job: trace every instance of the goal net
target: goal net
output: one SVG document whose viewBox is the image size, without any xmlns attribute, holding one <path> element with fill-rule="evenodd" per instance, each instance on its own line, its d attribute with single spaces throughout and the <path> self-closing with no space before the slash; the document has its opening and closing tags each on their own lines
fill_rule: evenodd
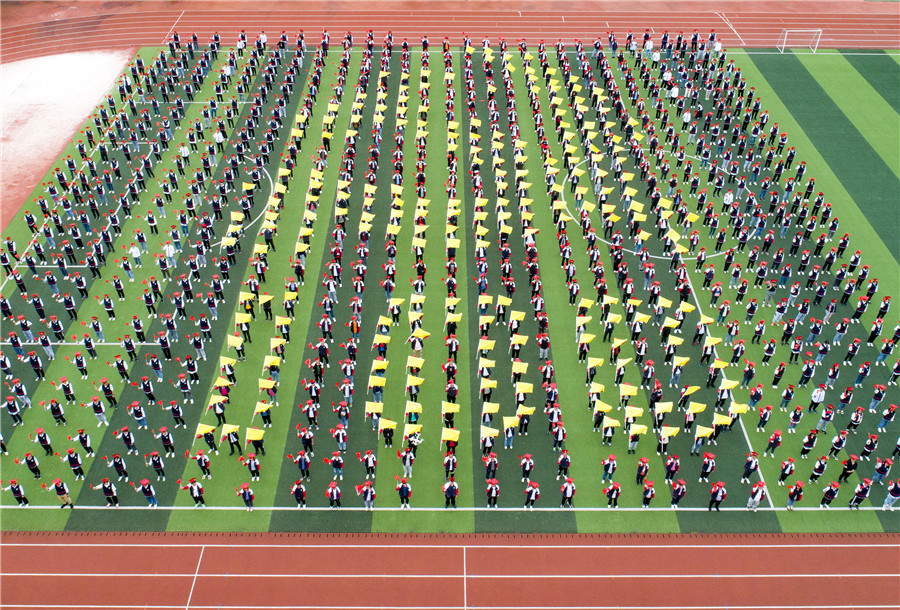
<svg viewBox="0 0 900 610">
<path fill-rule="evenodd" d="M 814 53 L 816 52 L 822 35 L 822 29 L 782 29 L 776 48 L 780 53 L 784 53 L 786 48 L 808 48 Z"/>
</svg>

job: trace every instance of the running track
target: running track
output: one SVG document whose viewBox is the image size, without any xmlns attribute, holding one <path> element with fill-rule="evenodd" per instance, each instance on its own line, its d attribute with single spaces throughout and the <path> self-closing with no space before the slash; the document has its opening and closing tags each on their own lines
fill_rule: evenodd
<svg viewBox="0 0 900 610">
<path fill-rule="evenodd" d="M 822 28 L 821 48 L 900 48 L 900 14 L 895 3 L 791 0 L 784 2 L 762 2 L 683 0 L 675 4 L 654 0 L 631 4 L 621 2 L 573 0 L 547 9 L 545 4 L 521 0 L 449 0 L 438 3 L 412 0 L 367 3 L 308 1 L 231 2 L 220 5 L 210 2 L 150 2 L 85 3 L 40 3 L 37 11 L 26 3 L 4 8 L 0 56 L 3 62 L 54 53 L 161 45 L 175 29 L 183 35 L 196 32 L 202 44 L 215 32 L 221 33 L 225 45 L 233 44 L 238 30 L 244 29 L 253 39 L 261 29 L 273 36 L 285 29 L 292 38 L 300 28 L 306 31 L 308 44 L 316 44 L 322 28 L 330 29 L 333 44 L 340 45 L 340 37 L 349 30 L 361 41 L 366 30 L 373 29 L 377 42 L 390 28 L 398 42 L 406 38 L 415 43 L 426 33 L 436 45 L 445 35 L 459 45 L 462 32 L 468 32 L 476 42 L 484 36 L 514 41 L 524 38 L 531 42 L 581 39 L 589 42 L 611 30 L 622 39 L 628 30 L 643 32 L 646 28 L 655 33 L 699 30 L 704 36 L 714 29 L 727 47 L 773 48 L 783 29 Z"/>
<path fill-rule="evenodd" d="M 900 537 L 880 535 L 790 536 L 566 536 L 562 537 L 317 535 L 239 534 L 226 535 L 4 533 L 0 539 L 0 608 L 294 608 L 347 610 L 380 606 L 442 610 L 476 608 L 672 608 L 895 608 L 900 597 Z M 717 32 L 726 46 L 774 47 L 781 29 L 823 28 L 822 48 L 897 48 L 900 44 L 900 11 L 890 2 L 680 2 L 674 14 L 671 3 L 648 1 L 630 7 L 620 2 L 568 2 L 551 12 L 518 0 L 486 2 L 416 2 L 370 3 L 362 13 L 359 4 L 310 1 L 301 5 L 284 2 L 230 3 L 214 11 L 212 3 L 2 3 L 1 62 L 58 53 L 163 44 L 172 31 L 196 32 L 202 42 L 218 30 L 229 45 L 238 30 L 294 33 L 303 27 L 314 44 L 322 27 L 330 29 L 335 43 L 348 28 L 361 40 L 366 29 L 374 29 L 377 40 L 390 28 L 399 42 L 426 34 L 437 44 L 446 34 L 457 45 L 462 31 L 479 38 L 590 40 L 611 30 L 622 36 L 629 30 Z M 36 181 L 46 168 L 37 168 Z"/>
<path fill-rule="evenodd" d="M 618 536 L 612 535 L 533 536 L 467 535 L 144 534 L 80 534 L 6 533 L 0 540 L 0 588 L 3 608 L 285 608 L 346 610 L 371 607 L 418 608 L 424 610 L 542 608 L 546 609 L 629 608 L 663 609 L 712 608 L 893 608 L 900 597 L 897 536 L 873 535 Z"/>
</svg>

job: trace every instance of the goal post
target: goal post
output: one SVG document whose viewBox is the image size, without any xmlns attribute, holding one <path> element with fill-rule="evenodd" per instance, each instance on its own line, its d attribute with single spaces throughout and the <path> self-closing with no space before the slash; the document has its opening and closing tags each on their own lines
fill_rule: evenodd
<svg viewBox="0 0 900 610">
<path fill-rule="evenodd" d="M 809 48 L 814 54 L 817 50 L 822 34 L 822 29 L 782 29 L 776 48 L 780 53 L 784 53 L 786 48 Z"/>
</svg>

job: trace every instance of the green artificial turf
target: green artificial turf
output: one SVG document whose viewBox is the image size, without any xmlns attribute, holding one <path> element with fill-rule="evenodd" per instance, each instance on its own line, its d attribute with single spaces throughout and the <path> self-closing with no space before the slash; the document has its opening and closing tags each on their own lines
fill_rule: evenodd
<svg viewBox="0 0 900 610">
<path fill-rule="evenodd" d="M 214 415 L 205 409 L 219 373 L 219 356 L 233 357 L 224 335 L 232 331 L 241 283 L 253 272 L 248 262 L 253 245 L 262 243 L 257 225 L 247 231 L 241 240 L 242 253 L 231 270 L 213 340 L 206 345 L 208 360 L 200 364 L 201 383 L 193 387 L 194 405 L 185 405 L 187 429 L 176 431 L 176 458 L 167 461 L 167 481 L 157 483 L 140 456 L 126 456 L 133 482 L 147 476 L 155 484 L 161 507 L 156 510 L 16 510 L 9 494 L 2 494 L 4 529 L 195 531 L 700 532 L 898 531 L 898 520 L 888 512 L 745 512 L 738 509 L 710 515 L 706 510 L 708 485 L 696 482 L 700 458 L 688 456 L 693 434 L 679 434 L 668 447 L 683 463 L 679 475 L 689 484 L 681 512 L 668 510 L 669 491 L 663 480 L 664 456 L 654 456 L 655 440 L 651 433 L 641 440 L 636 456 L 626 454 L 626 439 L 618 430 L 612 447 L 601 447 L 599 434 L 592 432 L 584 365 L 576 360 L 575 307 L 569 307 L 533 120 L 531 120 L 521 56 L 510 48 L 553 358 L 577 486 L 576 512 L 510 511 L 522 506 L 518 455 L 532 453 L 537 464 L 534 476 L 542 485 L 541 509 L 556 507 L 559 483 L 556 480 L 556 454 L 550 451 L 527 273 L 520 264 L 525 250 L 518 226 L 522 219 L 513 187 L 515 165 L 500 74 L 501 53 L 492 60 L 504 134 L 501 166 L 509 183 L 510 241 L 517 290 L 510 310 L 526 312 L 520 333 L 530 337 L 521 358 L 530 364 L 522 380 L 535 386 L 526 404 L 536 407 L 528 436 L 516 436 L 513 449 L 504 451 L 501 436 L 495 448 L 502 462 L 497 477 L 502 488 L 500 511 L 484 510 L 484 469 L 480 450 L 481 405 L 477 373 L 479 360 L 478 293 L 471 254 L 477 237 L 472 216 L 475 200 L 467 174 L 472 153 L 468 138 L 472 125 L 464 104 L 461 53 L 453 53 L 455 120 L 459 122 L 458 298 L 462 315 L 458 378 L 461 412 L 455 417 L 461 435 L 457 479 L 461 488 L 456 512 L 443 510 L 440 402 L 445 399 L 443 371 L 439 367 L 446 359 L 444 298 L 447 122 L 444 116 L 445 83 L 439 79 L 441 55 L 432 51 L 428 112 L 426 187 L 429 198 L 424 262 L 428 266 L 422 329 L 430 333 L 424 352 L 420 401 L 424 441 L 419 450 L 412 481 L 414 510 L 328 511 L 325 490 L 332 470 L 321 460 L 336 448 L 328 430 L 337 423 L 330 401 L 341 399 L 333 384 L 341 380 L 337 361 L 345 356 L 347 302 L 353 296 L 351 263 L 357 241 L 368 145 L 373 125 L 378 55 L 361 117 L 345 242 L 343 287 L 339 290 L 330 369 L 326 372 L 312 480 L 307 484 L 309 511 L 298 511 L 289 489 L 300 473 L 284 455 L 300 450 L 295 427 L 307 420 L 298 407 L 309 397 L 299 380 L 312 376 L 304 361 L 316 354 L 308 345 L 319 338 L 321 276 L 327 269 L 344 131 L 351 125 L 353 86 L 348 86 L 334 120 L 334 136 L 307 262 L 306 285 L 300 291 L 285 360 L 281 368 L 280 405 L 273 409 L 273 427 L 266 429 L 261 481 L 252 483 L 258 509 L 247 514 L 233 490 L 250 477 L 225 446 L 212 460 L 213 481 L 203 481 L 210 510 L 188 508 L 194 503 L 174 482 L 200 475 L 195 463 L 183 457 L 183 450 L 204 448 L 205 442 L 192 439 L 198 423 L 215 425 Z M 897 78 L 897 65 L 885 66 L 886 55 L 749 55 L 733 51 L 739 66 L 834 206 L 843 230 L 852 232 L 851 248 L 862 247 L 873 277 L 880 277 L 879 295 L 897 294 L 897 94 L 882 84 Z M 378 454 L 377 507 L 394 509 L 398 506 L 395 478 L 402 473 L 396 451 L 403 446 L 406 359 L 412 353 L 404 342 L 410 333 L 405 314 L 391 330 L 383 416 L 398 422 L 393 448 L 387 448 L 364 417 L 366 392 L 374 352 L 370 350 L 378 316 L 388 314 L 382 289 L 394 133 L 400 92 L 399 48 L 395 48 L 386 100 L 362 328 L 355 379 L 355 397 L 343 480 L 344 507 L 363 505 L 353 489 L 365 476 L 355 452 L 372 449 Z M 23 467 L 13 464 L 13 457 L 38 448 L 26 437 L 36 427 L 43 424 L 53 435 L 55 451 L 65 451 L 65 434 L 84 426 L 91 433 L 97 459 L 86 459 L 87 484 L 113 474 L 100 457 L 122 451 L 122 441 L 113 438 L 113 430 L 135 423 L 123 408 L 144 395 L 137 387 L 116 385 L 119 406 L 109 430 L 96 428 L 92 414 L 76 405 L 67 408 L 68 428 L 56 429 L 38 402 L 59 394 L 49 383 L 36 384 L 27 365 L 14 362 L 14 370 L 31 390 L 36 409 L 26 413 L 26 427 L 13 430 L 6 415 L 0 422 L 11 455 L 2 457 L 3 479 L 22 478 L 32 504 L 53 506 L 57 500 L 42 492 Z M 274 315 L 282 314 L 282 280 L 294 274 L 289 260 L 302 225 L 311 160 L 337 72 L 338 51 L 331 51 L 278 227 L 263 291 L 274 296 Z M 422 59 L 414 49 L 409 74 L 409 104 L 404 148 L 404 213 L 397 239 L 397 286 L 393 295 L 410 306 L 415 208 L 416 124 Z M 756 431 L 754 412 L 744 415 L 741 423 L 710 449 L 718 455 L 715 477 L 728 485 L 727 508 L 744 506 L 747 488 L 739 483 L 745 452 L 762 451 L 773 428 L 786 429 L 786 414 L 777 413 L 765 431 Z M 246 362 L 237 366 L 237 384 L 232 389 L 227 421 L 241 426 L 241 439 L 249 425 L 261 425 L 253 410 L 260 396 L 256 380 L 261 376 L 269 337 L 277 335 L 257 306 Z M 497 271 L 498 216 L 491 188 L 495 175 L 490 163 L 487 88 L 480 51 L 473 54 L 477 117 L 481 122 L 489 295 L 503 294 Z M 90 297 L 79 307 L 79 320 L 100 317 L 108 342 L 121 336 L 131 315 L 146 316 L 137 298 L 142 281 L 157 273 L 146 254 L 135 284 L 126 284 L 129 300 L 117 304 L 117 324 L 106 321 L 106 314 Z M 498 381 L 491 401 L 501 404 L 491 426 L 502 429 L 501 417 L 515 414 L 506 326 L 491 326 L 490 338 L 496 341 L 492 378 Z M 762 458 L 761 475 L 769 484 L 770 500 L 762 506 L 784 507 L 787 488 L 775 486 L 781 458 L 798 453 L 802 434 L 786 435 L 777 459 Z M 102 494 L 72 480 L 68 466 L 40 455 L 45 482 L 62 475 L 80 508 L 104 505 Z M 597 307 L 587 330 L 597 335 L 590 356 L 605 358 L 596 381 L 607 385 L 604 400 L 614 406 L 619 401 Z M 606 509 L 600 461 L 613 452 L 619 458 L 620 511 Z M 585 247 L 576 221 L 568 229 L 583 297 L 594 300 Z M 639 487 L 633 482 L 638 457 L 650 457 L 650 478 L 657 483 L 653 511 L 640 511 Z M 308 68 L 297 79 L 275 152 L 284 151 L 293 117 L 305 93 Z M 686 317 L 684 336 L 691 334 L 700 314 L 716 316 L 688 260 L 697 309 Z M 538 74 L 539 96 L 553 157 L 561 160 L 563 148 L 553 132 L 550 97 Z M 700 353 L 685 342 L 677 354 L 691 357 L 680 384 L 705 385 L 706 369 L 696 366 Z M 665 297 L 677 299 L 660 243 L 648 240 Z M 100 358 L 89 363 L 92 380 L 106 374 L 111 380 L 119 376 L 102 364 L 121 351 L 115 344 L 98 348 Z M 657 375 L 667 391 L 668 367 L 649 323 L 643 332 L 652 346 L 648 357 L 657 363 Z M 57 349 L 58 360 L 47 366 L 47 380 L 78 372 L 65 361 L 78 346 Z M 623 298 L 614 281 L 608 249 L 599 244 L 611 296 L 620 299 L 612 311 L 621 314 Z M 146 503 L 126 482 L 117 483 L 122 506 L 143 507 Z M 860 476 L 869 476 L 874 462 L 866 462 L 843 488 L 835 506 L 843 506 Z M 770 388 L 771 369 L 758 367 L 757 380 L 765 385 L 764 404 L 777 404 L 779 392 Z M 116 249 L 128 247 L 130 234 L 147 223 L 137 216 L 125 222 Z M 160 351 L 154 345 L 142 346 L 132 367 L 133 381 L 150 369 L 143 365 L 145 354 Z M 151 429 L 171 424 L 171 415 L 154 406 L 147 411 Z M 113 263 L 103 269 L 103 278 L 90 284 L 91 297 L 105 295 Z M 29 242 L 20 214 L 7 231 L 20 245 Z M 157 189 L 150 179 L 136 211 L 146 212 Z M 696 399 L 710 405 L 697 424 L 709 425 L 712 417 L 712 394 L 702 391 Z M 361 54 L 351 53 L 347 84 L 355 83 L 360 69 Z M 156 383 L 158 399 L 167 401 L 181 398 L 166 382 Z M 147 432 L 139 432 L 140 454 L 161 448 Z M 63 320 L 45 285 L 26 280 Z M 816 506 L 822 485 L 809 485 L 802 506 Z M 629 404 L 645 409 L 638 423 L 651 423 L 643 390 Z M 94 393 L 89 381 L 76 380 L 76 394 L 81 402 Z M 865 336 L 876 304 L 848 336 Z M 270 185 L 256 194 L 254 218 L 264 209 Z M 889 455 L 893 430 L 882 437 L 877 455 Z M 875 487 L 865 506 L 880 506 L 884 488 Z M 852 436 L 847 451 L 859 452 L 865 435 Z M 639 367 L 629 366 L 625 381 L 639 384 Z M 183 340 L 172 348 L 175 356 L 194 352 Z M 639 287 L 642 282 L 634 257 L 625 255 Z M 816 450 L 825 453 L 834 427 L 824 434 Z M 748 343 L 747 357 L 759 363 L 762 353 Z M 799 462 L 796 478 L 806 479 L 810 463 Z M 868 404 L 871 389 L 856 390 L 860 404 Z M 850 383 L 855 367 L 845 367 L 840 382 Z M 147 335 L 162 328 L 158 320 L 147 320 Z M 888 368 L 873 369 L 872 381 L 887 377 Z M 868 414 L 861 430 L 873 430 L 876 416 Z M 832 464 L 822 480 L 838 477 L 839 467 Z M 277 176 L 278 156 L 266 168 L 274 180 Z M 615 337 L 628 337 L 625 321 L 617 325 Z M 633 346 L 624 344 L 620 358 L 634 357 Z M 740 379 L 740 368 L 725 369 L 728 379 Z M 193 330 L 190 321 L 179 321 L 179 334 Z M 807 415 L 798 428 L 802 432 L 816 423 Z M 201 271 L 201 286 L 213 273 L 212 265 Z M 8 283 L 3 293 L 14 301 L 15 284 Z M 678 426 L 682 417 L 676 410 L 666 424 Z M 719 345 L 718 357 L 728 360 L 731 349 Z M 209 81 L 198 95 L 198 100 L 212 95 Z M 735 390 L 735 401 L 746 402 L 747 390 Z M 188 118 L 199 117 L 199 104 L 189 106 Z M 207 309 L 199 303 L 188 309 L 193 316 Z M 697 222 L 702 245 L 713 247 Z M 175 363 L 166 366 L 166 378 L 175 377 Z M 617 190 L 609 195 L 622 216 Z M 642 185 L 635 184 L 637 201 L 644 201 Z M 893 332 L 890 313 L 882 336 Z M 797 404 L 805 404 L 807 392 L 797 392 Z M 159 311 L 173 312 L 167 300 L 160 303 Z M 565 198 L 572 213 L 575 209 L 566 185 Z M 599 210 L 591 220 L 601 234 Z M 15 309 L 34 317 L 27 303 Z M 162 290 L 169 295 L 177 288 L 171 281 Z M 784 378 L 795 384 L 796 366 Z M 85 331 L 76 322 L 66 334 Z M 753 328 L 742 326 L 741 337 L 748 338 Z M 773 360 L 788 359 L 783 347 Z M 836 347 L 828 362 L 844 354 Z M 888 400 L 896 402 L 897 392 L 892 386 Z M 714 336 L 723 336 L 722 327 L 712 327 Z M 828 401 L 837 401 L 837 391 L 829 391 Z M 739 305 L 731 315 L 743 319 Z M 160 250 L 151 238 L 151 254 Z M 225 225 L 216 224 L 218 240 Z M 156 49 L 141 49 L 144 58 Z M 630 159 L 624 171 L 635 171 Z"/>
</svg>

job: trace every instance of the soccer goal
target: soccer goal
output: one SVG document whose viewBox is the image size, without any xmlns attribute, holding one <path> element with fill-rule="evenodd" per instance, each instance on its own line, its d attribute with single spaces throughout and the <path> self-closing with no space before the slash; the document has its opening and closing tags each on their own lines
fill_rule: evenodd
<svg viewBox="0 0 900 610">
<path fill-rule="evenodd" d="M 786 48 L 808 48 L 814 53 L 816 52 L 822 35 L 822 29 L 782 29 L 778 42 L 776 47 L 780 53 L 784 53 Z"/>
</svg>

